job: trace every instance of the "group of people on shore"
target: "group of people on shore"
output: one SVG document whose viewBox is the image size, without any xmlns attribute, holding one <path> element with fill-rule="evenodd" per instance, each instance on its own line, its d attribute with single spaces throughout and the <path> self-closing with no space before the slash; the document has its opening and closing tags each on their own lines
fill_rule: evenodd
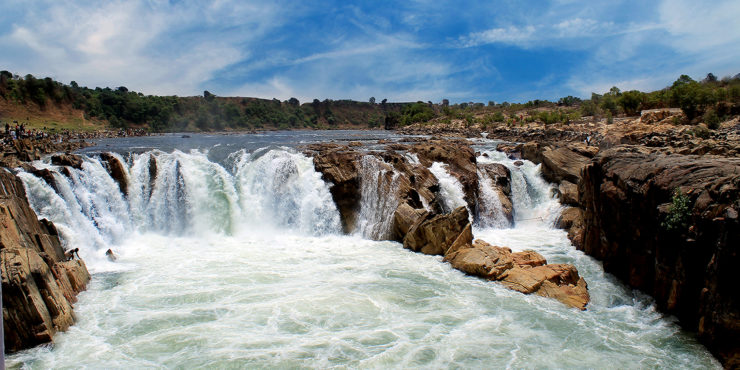
<svg viewBox="0 0 740 370">
<path fill-rule="evenodd" d="M 5 130 L 2 139 L 2 144 L 9 144 L 18 139 L 26 139 L 39 140 L 48 138 L 59 143 L 66 141 L 81 140 L 103 138 L 140 136 L 146 136 L 150 134 L 146 130 L 139 128 L 133 128 L 113 130 L 83 131 L 78 132 L 65 129 L 58 132 L 54 129 L 48 129 L 46 126 L 41 129 L 31 128 L 29 129 L 25 123 L 20 123 L 13 121 L 4 123 Z M 4 124 L 0 121 L 0 128 Z"/>
<path fill-rule="evenodd" d="M 46 127 L 42 129 L 28 129 L 24 123 L 17 124 L 19 123 L 14 120 L 14 127 L 8 122 L 5 123 L 5 129 L 3 139 L 3 141 L 7 143 L 19 139 L 31 139 L 38 140 L 46 138 L 58 139 L 54 137 L 59 135 L 50 135 Z"/>
</svg>

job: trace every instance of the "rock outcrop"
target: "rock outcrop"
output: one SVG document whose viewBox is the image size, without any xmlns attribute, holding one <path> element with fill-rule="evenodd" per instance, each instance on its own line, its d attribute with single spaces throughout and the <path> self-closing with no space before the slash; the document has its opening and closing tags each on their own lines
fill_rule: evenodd
<svg viewBox="0 0 740 370">
<path fill-rule="evenodd" d="M 417 219 L 411 226 L 403 239 L 403 244 L 405 248 L 426 254 L 437 255 L 444 255 L 452 245 L 456 243 L 468 243 L 472 241 L 472 233 L 468 217 L 468 213 L 466 207 L 460 207 L 448 214 L 433 215 L 427 212 Z"/>
<path fill-rule="evenodd" d="M 740 232 L 740 159 L 651 153 L 643 148 L 626 146 L 603 151 L 584 170 L 579 189 L 580 201 L 584 207 L 584 225 L 582 250 L 602 261 L 605 269 L 630 285 L 652 295 L 660 309 L 679 318 L 684 327 L 697 331 L 700 339 L 728 367 L 740 366 L 740 299 L 735 270 L 739 264 Z M 677 188 L 687 197 L 688 208 L 684 211 L 671 200 Z"/>
<path fill-rule="evenodd" d="M 110 175 L 117 183 L 123 195 L 128 195 L 128 185 L 129 183 L 127 173 L 123 165 L 118 158 L 110 153 L 105 152 L 100 154 L 101 159 L 103 163 Z"/>
<path fill-rule="evenodd" d="M 331 144 L 310 145 L 306 149 L 307 154 L 312 156 L 316 170 L 321 173 L 323 178 L 330 183 L 330 191 L 340 213 L 344 232 L 349 233 L 354 232 L 357 226 L 357 219 L 362 199 L 362 183 L 363 171 L 372 170 L 363 167 L 371 162 L 366 157 L 376 158 L 378 166 L 386 170 L 388 175 L 396 176 L 393 182 L 393 189 L 377 189 L 384 194 L 388 194 L 391 190 L 397 196 L 399 205 L 407 204 L 413 209 L 424 209 L 426 204 L 431 213 L 436 214 L 441 213 L 441 206 L 438 199 L 439 187 L 438 179 L 422 164 L 416 164 L 412 163 L 400 153 L 408 150 L 408 146 L 399 144 L 391 145 L 384 151 L 364 151 L 360 148 Z M 402 241 L 405 234 L 392 233 L 397 241 Z M 399 227 L 393 226 L 394 231 Z"/>
<path fill-rule="evenodd" d="M 55 165 L 64 166 L 68 166 L 77 169 L 81 169 L 82 167 L 83 160 L 81 156 L 67 153 L 68 154 L 56 154 L 51 157 L 51 163 Z"/>
<path fill-rule="evenodd" d="M 44 220 L 39 221 L 35 213 L 29 206 L 23 185 L 19 178 L 5 170 L 0 169 L 0 252 L 2 267 L 3 318 L 6 351 L 12 352 L 51 341 L 55 332 L 65 330 L 75 322 L 71 304 L 75 302 L 77 293 L 85 289 L 90 277 L 83 261 L 77 259 L 67 260 L 59 240 L 57 231 L 51 222 Z"/>
<path fill-rule="evenodd" d="M 475 152 L 467 141 L 429 141 L 416 144 L 410 147 L 410 151 L 418 156 L 419 160 L 424 167 L 428 168 L 435 162 L 440 162 L 446 164 L 449 172 L 453 176 L 461 183 L 465 196 L 465 201 L 469 204 L 475 204 L 478 191 L 478 182 Z"/>
<path fill-rule="evenodd" d="M 585 280 L 579 276 L 577 269 L 573 265 L 561 264 L 552 264 L 548 265 L 544 257 L 533 251 L 526 251 L 513 253 L 509 248 L 493 246 L 481 240 L 476 240 L 472 243 L 461 244 L 450 249 L 445 256 L 444 260 L 450 262 L 453 267 L 471 275 L 500 282 L 510 289 L 527 294 L 535 294 L 556 299 L 569 306 L 584 310 L 590 299 Z"/>
</svg>

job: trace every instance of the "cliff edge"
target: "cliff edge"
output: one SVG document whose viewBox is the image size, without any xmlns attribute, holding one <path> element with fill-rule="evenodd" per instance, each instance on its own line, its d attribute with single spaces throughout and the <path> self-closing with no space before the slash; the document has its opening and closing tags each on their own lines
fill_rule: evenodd
<svg viewBox="0 0 740 370">
<path fill-rule="evenodd" d="M 4 341 L 7 353 L 13 352 L 51 341 L 56 332 L 65 330 L 75 322 L 72 305 L 76 300 L 76 295 L 85 288 L 90 279 L 85 263 L 79 259 L 68 260 L 62 247 L 56 229 L 52 223 L 44 219 L 39 220 L 27 201 L 25 190 L 20 179 L 5 169 L 0 169 L 0 261 L 2 268 L 2 286 Z"/>
</svg>

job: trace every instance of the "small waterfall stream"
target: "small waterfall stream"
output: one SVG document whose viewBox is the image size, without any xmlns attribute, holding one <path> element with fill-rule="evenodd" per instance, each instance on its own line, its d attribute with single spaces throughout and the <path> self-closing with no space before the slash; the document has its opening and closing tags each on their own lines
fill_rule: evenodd
<svg viewBox="0 0 740 370">
<path fill-rule="evenodd" d="M 394 213 L 399 201 L 397 192 L 398 186 L 398 174 L 394 172 L 391 166 L 374 156 L 366 155 L 361 158 L 359 167 L 361 192 L 360 206 L 357 229 L 361 236 L 374 240 L 384 240 L 389 238 Z"/>
</svg>

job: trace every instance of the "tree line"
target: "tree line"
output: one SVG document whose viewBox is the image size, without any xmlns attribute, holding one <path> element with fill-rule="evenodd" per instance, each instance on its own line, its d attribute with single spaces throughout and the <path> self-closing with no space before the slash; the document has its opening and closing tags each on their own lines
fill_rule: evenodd
<svg viewBox="0 0 740 370">
<path fill-rule="evenodd" d="M 444 120 L 463 119 L 467 124 L 517 121 L 517 112 L 529 111 L 526 120 L 538 120 L 545 123 L 568 122 L 584 116 L 613 118 L 620 115 L 633 116 L 646 109 L 674 107 L 682 109 L 690 123 L 705 122 L 709 125 L 715 125 L 728 116 L 740 114 L 740 75 L 719 79 L 710 72 L 701 82 L 683 74 L 670 86 L 653 92 L 623 91 L 615 87 L 602 94 L 592 93 L 590 100 L 567 95 L 556 102 L 545 100 L 533 100 L 525 103 L 465 102 L 451 105 L 446 98 L 441 102 L 389 103 L 384 99 L 378 104 L 373 96 L 366 102 L 347 100 L 315 100 L 301 104 L 295 97 L 287 100 L 232 97 L 219 97 L 205 90 L 202 96 L 188 97 L 145 95 L 122 86 L 114 89 L 81 87 L 74 81 L 64 84 L 47 77 L 42 79 L 29 75 L 22 77 L 0 70 L 0 97 L 20 104 L 34 104 L 44 110 L 49 104 L 68 105 L 83 111 L 87 119 L 106 121 L 115 128 L 145 127 L 154 132 L 194 130 L 236 130 L 270 128 L 284 129 L 357 127 L 368 128 L 396 128 L 440 118 Z"/>
</svg>

